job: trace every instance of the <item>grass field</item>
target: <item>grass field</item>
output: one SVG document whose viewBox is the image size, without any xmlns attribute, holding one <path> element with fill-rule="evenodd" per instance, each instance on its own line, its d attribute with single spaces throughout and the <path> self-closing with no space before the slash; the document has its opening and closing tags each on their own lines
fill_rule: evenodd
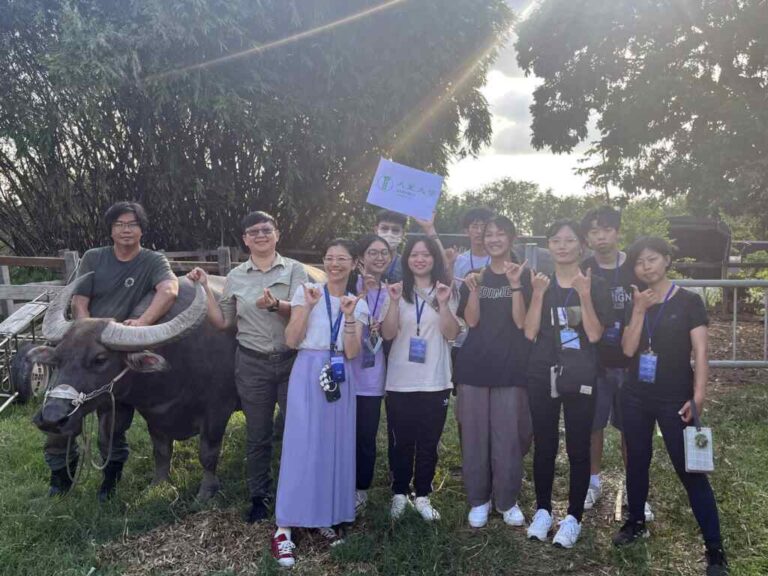
<svg viewBox="0 0 768 576">
<path fill-rule="evenodd" d="M 30 423 L 34 406 L 16 406 L 0 416 L 0 575 L 11 576 L 141 574 L 275 574 L 281 572 L 267 554 L 272 525 L 248 526 L 240 520 L 246 501 L 244 478 L 244 427 L 241 413 L 231 421 L 220 468 L 224 490 L 213 502 L 203 507 L 193 500 L 200 477 L 194 441 L 176 444 L 171 485 L 148 488 L 152 468 L 150 444 L 142 418 L 136 418 L 128 436 L 133 452 L 117 495 L 108 505 L 98 506 L 95 494 L 101 477 L 94 471 L 64 500 L 46 497 L 48 473 L 41 455 L 42 436 Z M 619 525 L 613 520 L 613 496 L 622 479 L 617 433 L 609 431 L 606 452 L 607 497 L 585 517 L 585 528 L 578 546 L 569 552 L 525 540 L 523 530 L 506 527 L 497 514 L 484 530 L 469 529 L 459 469 L 460 463 L 454 419 L 451 415 L 443 439 L 434 502 L 444 518 L 437 525 L 426 525 L 412 512 L 395 525 L 389 519 L 383 427 L 380 431 L 380 456 L 369 508 L 351 531 L 346 544 L 329 552 L 309 534 L 299 540 L 296 574 L 400 575 L 404 574 L 617 575 L 704 574 L 703 550 L 687 500 L 657 437 L 650 500 L 657 515 L 648 541 L 620 551 L 611 547 L 610 538 Z M 715 430 L 718 469 L 713 479 L 733 575 L 768 575 L 768 478 L 768 388 L 751 375 L 747 384 L 716 386 L 705 417 Z M 567 480 L 562 453 L 555 488 L 556 514 L 562 518 Z M 526 460 L 527 476 L 520 505 L 530 519 L 533 495 L 529 455 Z"/>
</svg>

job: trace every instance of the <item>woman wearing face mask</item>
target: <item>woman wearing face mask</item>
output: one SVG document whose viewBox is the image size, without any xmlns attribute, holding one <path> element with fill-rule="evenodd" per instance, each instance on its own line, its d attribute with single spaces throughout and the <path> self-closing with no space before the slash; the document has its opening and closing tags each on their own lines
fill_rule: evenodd
<svg viewBox="0 0 768 576">
<path fill-rule="evenodd" d="M 450 286 L 446 285 L 447 274 L 439 245 L 432 238 L 410 239 L 403 253 L 404 268 L 402 284 L 389 285 L 390 306 L 382 324 L 383 337 L 393 340 L 389 357 L 386 384 L 386 404 L 388 424 L 391 434 L 392 498 L 391 515 L 395 520 L 405 512 L 412 478 L 416 495 L 414 504 L 421 517 L 430 522 L 441 518 L 429 499 L 438 457 L 437 447 L 445 423 L 451 387 L 450 360 L 450 342 L 459 332 L 460 326 L 455 315 L 456 303 Z"/>
<path fill-rule="evenodd" d="M 551 279 L 540 273 L 532 276 L 532 296 L 525 322 L 525 335 L 533 344 L 528 367 L 528 389 L 534 436 L 534 476 L 537 510 L 527 532 L 529 538 L 545 542 L 553 524 L 551 498 L 559 440 L 559 424 L 561 408 L 564 414 L 566 446 L 570 468 L 569 505 L 566 518 L 561 521 L 553 542 L 557 546 L 571 548 L 579 538 L 584 504 L 590 478 L 590 442 L 594 408 L 594 390 L 597 371 L 596 345 L 601 339 L 604 327 L 612 321 L 612 303 L 606 283 L 588 270 L 583 274 L 579 266 L 583 252 L 584 242 L 580 225 L 574 221 L 562 220 L 552 224 L 546 233 L 555 268 Z M 586 379 L 566 391 L 561 386 L 567 379 L 558 376 L 559 367 L 569 368 L 563 358 L 576 359 L 588 368 Z"/>
<path fill-rule="evenodd" d="M 356 387 L 357 399 L 357 441 L 356 458 L 357 462 L 356 501 L 356 509 L 359 513 L 367 502 L 367 492 L 372 482 L 376 458 L 376 439 L 380 417 L 381 401 L 384 395 L 386 368 L 381 331 L 381 321 L 386 314 L 389 304 L 387 289 L 382 280 L 382 275 L 389 265 L 391 258 L 390 248 L 385 240 L 375 235 L 368 235 L 358 241 L 358 251 L 361 257 L 360 266 L 361 274 L 357 281 L 356 292 L 366 301 L 369 312 L 369 323 L 363 330 L 361 353 L 351 361 L 351 368 Z"/>
<path fill-rule="evenodd" d="M 723 547 L 716 501 L 706 474 L 685 472 L 684 428 L 693 421 L 693 403 L 699 415 L 703 409 L 708 375 L 708 321 L 704 304 L 698 295 L 676 286 L 666 275 L 671 262 L 671 248 L 662 238 L 639 238 L 628 251 L 627 261 L 639 279 L 649 287 L 641 293 L 635 286 L 629 323 L 622 338 L 623 351 L 631 360 L 628 383 L 621 390 L 621 403 L 627 449 L 627 479 L 629 518 L 614 538 L 614 545 L 625 545 L 647 535 L 643 508 L 648 492 L 654 426 L 657 422 L 668 453 L 676 472 L 688 494 L 689 501 L 705 541 L 708 565 L 707 576 L 727 575 L 728 568 Z M 692 352 L 695 365 L 691 369 Z"/>
<path fill-rule="evenodd" d="M 479 528 L 487 523 L 492 497 L 505 522 L 512 526 L 523 526 L 526 520 L 516 502 L 522 485 L 523 469 L 522 460 L 531 442 L 531 427 L 526 386 L 525 370 L 529 346 L 523 333 L 526 312 L 523 289 L 530 291 L 529 274 L 523 274 L 525 263 L 519 265 L 511 247 L 516 234 L 514 224 L 505 216 L 493 216 L 486 223 L 482 232 L 484 250 L 490 258 L 488 266 L 477 273 L 467 275 L 461 288 L 458 314 L 468 325 L 467 337 L 457 356 L 454 379 L 458 384 L 457 417 L 461 426 L 462 468 L 465 489 L 471 509 L 468 519 L 470 526 Z"/>
<path fill-rule="evenodd" d="M 350 362 L 360 351 L 363 327 L 368 321 L 368 310 L 364 300 L 346 293 L 350 275 L 357 265 L 356 245 L 350 240 L 338 239 L 329 243 L 323 259 L 327 278 L 326 284 L 305 284 L 301 290 L 297 290 L 291 302 L 291 316 L 285 332 L 287 346 L 299 349 L 289 380 L 286 419 L 275 511 L 278 528 L 272 540 L 272 554 L 281 566 L 293 566 L 294 560 L 291 527 L 315 528 L 333 545 L 339 542 L 334 526 L 355 520 L 355 432 L 356 406 L 355 387 Z"/>
</svg>

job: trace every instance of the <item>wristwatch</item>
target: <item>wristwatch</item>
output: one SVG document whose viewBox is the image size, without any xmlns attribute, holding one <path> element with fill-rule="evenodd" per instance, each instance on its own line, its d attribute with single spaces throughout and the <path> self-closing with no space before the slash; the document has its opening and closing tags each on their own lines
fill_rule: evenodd
<svg viewBox="0 0 768 576">
<path fill-rule="evenodd" d="M 267 307 L 268 312 L 277 312 L 279 311 L 280 301 L 278 298 L 274 304 Z"/>
</svg>

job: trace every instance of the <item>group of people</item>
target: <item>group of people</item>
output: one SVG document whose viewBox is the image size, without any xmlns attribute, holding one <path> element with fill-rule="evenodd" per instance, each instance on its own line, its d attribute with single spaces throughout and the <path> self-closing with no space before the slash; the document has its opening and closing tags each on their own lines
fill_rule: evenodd
<svg viewBox="0 0 768 576">
<path fill-rule="evenodd" d="M 221 329 L 237 329 L 236 383 L 247 422 L 247 486 L 251 495 L 250 523 L 267 520 L 273 491 L 270 471 L 276 403 L 285 419 L 274 511 L 277 526 L 270 550 L 281 567 L 295 565 L 292 528 L 315 528 L 332 546 L 343 542 L 342 528 L 364 510 L 373 479 L 382 399 L 385 403 L 393 521 L 412 508 L 428 523 L 441 519 L 431 497 L 441 437 L 454 391 L 470 526 L 482 529 L 494 507 L 509 526 L 526 526 L 526 513 L 517 505 L 523 478 L 523 459 L 533 443 L 533 475 L 536 505 L 527 527 L 527 537 L 545 542 L 554 530 L 552 495 L 562 411 L 569 468 L 568 508 L 551 542 L 570 549 L 579 539 L 584 511 L 598 503 L 602 492 L 600 472 L 604 430 L 610 420 L 622 432 L 629 517 L 614 537 L 617 546 L 648 536 L 647 522 L 654 516 L 647 502 L 654 426 L 658 424 L 673 466 L 686 490 L 705 542 L 709 575 L 727 574 L 715 498 L 707 476 L 685 470 L 683 430 L 703 407 L 708 374 L 706 309 L 699 296 L 674 284 L 667 275 L 673 252 L 662 238 L 640 238 L 625 253 L 619 250 L 620 213 L 607 206 L 590 211 L 581 221 L 557 220 L 547 231 L 548 248 L 534 270 L 523 257 L 513 222 L 482 207 L 466 212 L 463 223 L 471 248 L 460 254 L 443 246 L 432 221 L 417 221 L 424 233 L 406 240 L 407 217 L 393 212 L 379 212 L 373 233 L 357 240 L 335 239 L 322 254 L 326 282 L 309 282 L 305 266 L 276 252 L 280 234 L 277 220 L 266 212 L 252 212 L 242 220 L 242 240 L 251 257 L 228 274 L 222 297 L 215 295 L 203 270 L 195 269 L 187 276 L 207 289 L 209 322 Z M 111 222 L 115 245 L 113 258 L 121 259 L 121 233 L 144 229 L 143 210 L 127 202 Z M 162 312 L 173 281 L 158 269 L 147 275 L 145 284 L 159 292 L 146 314 Z"/>
</svg>

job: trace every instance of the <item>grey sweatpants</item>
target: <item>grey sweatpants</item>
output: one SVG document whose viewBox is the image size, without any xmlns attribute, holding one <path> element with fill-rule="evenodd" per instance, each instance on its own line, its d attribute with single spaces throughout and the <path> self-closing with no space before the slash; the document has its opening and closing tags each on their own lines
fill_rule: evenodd
<svg viewBox="0 0 768 576">
<path fill-rule="evenodd" d="M 458 385 L 457 417 L 462 430 L 461 439 L 463 463 L 462 469 L 465 488 L 470 506 L 479 506 L 493 499 L 498 510 L 505 511 L 516 504 L 522 483 L 523 471 L 522 459 L 531 447 L 532 429 L 526 388 L 517 387 L 486 387 Z"/>
</svg>

